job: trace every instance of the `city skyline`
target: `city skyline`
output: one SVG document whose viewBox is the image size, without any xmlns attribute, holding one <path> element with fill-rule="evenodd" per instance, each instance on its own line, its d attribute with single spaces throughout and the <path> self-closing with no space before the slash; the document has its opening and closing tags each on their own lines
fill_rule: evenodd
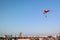
<svg viewBox="0 0 60 40">
<path fill-rule="evenodd" d="M 43 33 L 48 35 L 51 34 L 56 34 L 60 32 L 60 9 L 59 4 L 60 6 L 60 0 L 44 0 L 46 1 L 42 0 L 0 0 L 0 34 L 19 34 L 21 32 L 24 34 L 30 35 L 31 34 L 42 34 Z M 44 10 L 47 9 L 51 11 L 47 14 L 47 19 L 43 14 L 43 10 Z"/>
</svg>

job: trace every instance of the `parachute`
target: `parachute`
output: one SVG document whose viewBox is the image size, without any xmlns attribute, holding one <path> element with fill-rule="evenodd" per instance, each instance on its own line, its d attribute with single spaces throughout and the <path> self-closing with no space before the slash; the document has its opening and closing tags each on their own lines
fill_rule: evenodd
<svg viewBox="0 0 60 40">
<path fill-rule="evenodd" d="M 48 16 L 46 14 L 51 11 L 49 10 L 44 10 L 43 13 L 45 16 L 46 17 Z"/>
</svg>

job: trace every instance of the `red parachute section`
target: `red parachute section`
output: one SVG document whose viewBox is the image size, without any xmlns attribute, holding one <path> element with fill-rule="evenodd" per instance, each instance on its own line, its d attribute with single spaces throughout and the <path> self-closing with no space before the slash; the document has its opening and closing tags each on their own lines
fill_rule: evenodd
<svg viewBox="0 0 60 40">
<path fill-rule="evenodd" d="M 45 14 L 51 11 L 49 10 L 44 10 L 44 13 L 42 14 Z"/>
<path fill-rule="evenodd" d="M 50 10 L 44 10 L 43 13 L 45 16 L 46 18 L 47 16 L 46 15 L 49 11 L 50 13 Z"/>
</svg>

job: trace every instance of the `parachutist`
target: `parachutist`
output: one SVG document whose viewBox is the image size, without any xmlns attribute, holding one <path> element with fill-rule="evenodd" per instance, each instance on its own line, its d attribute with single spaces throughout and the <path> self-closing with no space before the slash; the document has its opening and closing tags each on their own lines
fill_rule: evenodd
<svg viewBox="0 0 60 40">
<path fill-rule="evenodd" d="M 43 13 L 45 16 L 46 17 L 48 16 L 46 14 L 51 11 L 49 10 L 44 10 Z"/>
</svg>

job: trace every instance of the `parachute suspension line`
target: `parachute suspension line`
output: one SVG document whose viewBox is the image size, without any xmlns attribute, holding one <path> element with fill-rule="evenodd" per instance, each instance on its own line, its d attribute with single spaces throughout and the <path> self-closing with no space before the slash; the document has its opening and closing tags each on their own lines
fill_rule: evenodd
<svg viewBox="0 0 60 40">
<path fill-rule="evenodd" d="M 48 15 L 44 14 L 45 17 L 48 17 L 46 16 Z"/>
<path fill-rule="evenodd" d="M 45 18 L 46 17 L 48 16 L 44 13 L 43 12 Z"/>
</svg>

